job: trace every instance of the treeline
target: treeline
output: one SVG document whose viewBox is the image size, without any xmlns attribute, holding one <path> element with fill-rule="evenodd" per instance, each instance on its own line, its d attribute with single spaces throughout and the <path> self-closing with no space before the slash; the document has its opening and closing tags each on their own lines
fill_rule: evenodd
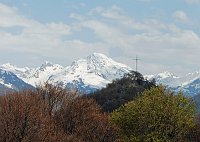
<svg viewBox="0 0 200 142">
<path fill-rule="evenodd" d="M 127 74 L 121 79 L 114 81 L 105 88 L 95 93 L 81 96 L 76 93 L 68 92 L 58 86 L 54 86 L 47 83 L 41 87 L 37 87 L 36 90 L 32 90 L 21 92 L 17 92 L 5 95 L 0 97 L 0 142 L 84 142 L 200 142 L 200 118 L 196 114 L 196 108 L 194 102 L 190 99 L 186 97 L 181 93 L 175 94 L 169 90 L 162 86 L 156 86 L 154 81 L 150 82 L 144 79 L 140 73 L 136 72 L 132 72 Z"/>
</svg>

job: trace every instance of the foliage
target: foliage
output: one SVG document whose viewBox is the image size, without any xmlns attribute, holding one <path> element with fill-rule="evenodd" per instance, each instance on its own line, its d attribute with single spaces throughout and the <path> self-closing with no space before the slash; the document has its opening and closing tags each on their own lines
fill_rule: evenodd
<svg viewBox="0 0 200 142">
<path fill-rule="evenodd" d="M 199 142 L 200 140 L 200 114 L 197 114 L 196 119 L 196 123 L 195 127 L 191 129 L 187 136 L 188 139 L 192 142 Z"/>
<path fill-rule="evenodd" d="M 153 142 L 151 141 L 159 142 L 173 142 L 181 141 L 185 140 L 185 137 L 191 128 L 193 128 L 195 124 L 195 106 L 193 102 L 189 99 L 183 96 L 181 92 L 175 95 L 161 86 L 155 87 L 148 90 L 143 93 L 141 97 L 122 106 L 118 109 L 112 113 L 112 122 L 120 127 L 120 134 L 123 141 L 129 141 L 127 142 L 135 141 L 133 142 L 139 141 Z"/>
<path fill-rule="evenodd" d="M 150 82 L 144 79 L 142 75 L 138 72 L 136 72 L 132 71 L 131 73 L 125 74 L 123 78 L 115 80 L 112 83 L 108 84 L 106 88 L 104 88 L 101 90 L 88 95 L 87 96 L 96 100 L 97 103 L 102 107 L 103 111 L 107 112 L 111 112 L 116 109 L 120 107 L 122 105 L 136 98 L 142 92 L 147 89 L 149 89 L 154 86 L 155 86 L 155 83 L 154 82 Z"/>
</svg>

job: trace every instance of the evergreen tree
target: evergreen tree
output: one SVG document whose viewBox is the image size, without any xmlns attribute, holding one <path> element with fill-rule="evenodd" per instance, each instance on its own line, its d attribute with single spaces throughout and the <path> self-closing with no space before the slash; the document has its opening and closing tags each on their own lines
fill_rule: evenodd
<svg viewBox="0 0 200 142">
<path fill-rule="evenodd" d="M 132 71 L 131 73 L 125 74 L 123 78 L 115 80 L 112 83 L 108 84 L 106 88 L 104 88 L 101 90 L 91 94 L 87 95 L 88 96 L 91 98 L 95 99 L 98 104 L 102 107 L 103 111 L 107 112 L 111 112 L 116 109 L 120 107 L 121 105 L 126 103 L 134 99 L 145 90 L 155 86 L 155 82 L 151 82 L 147 80 L 145 80 L 143 76 L 138 72 L 136 72 Z"/>
</svg>

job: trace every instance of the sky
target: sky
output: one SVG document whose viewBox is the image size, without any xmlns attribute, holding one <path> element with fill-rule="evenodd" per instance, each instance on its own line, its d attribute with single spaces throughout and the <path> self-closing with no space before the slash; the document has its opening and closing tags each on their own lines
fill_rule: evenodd
<svg viewBox="0 0 200 142">
<path fill-rule="evenodd" d="M 134 69 L 135 65 L 134 59 L 136 55 L 141 59 L 138 64 L 138 70 L 143 74 L 156 74 L 160 72 L 167 71 L 180 75 L 200 70 L 200 4 L 200 0 L 0 0 L 0 64 L 9 62 L 20 67 L 26 66 L 31 67 L 35 67 L 40 65 L 45 61 L 49 61 L 66 66 L 70 65 L 73 61 L 87 56 L 95 52 L 104 54 L 112 58 L 117 61 L 128 65 Z"/>
</svg>

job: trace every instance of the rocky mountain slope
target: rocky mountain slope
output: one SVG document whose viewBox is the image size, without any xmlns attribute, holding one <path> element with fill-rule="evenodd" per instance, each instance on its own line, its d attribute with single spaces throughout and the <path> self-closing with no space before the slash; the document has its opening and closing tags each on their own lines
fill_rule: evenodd
<svg viewBox="0 0 200 142">
<path fill-rule="evenodd" d="M 196 71 L 198 72 L 191 73 L 181 76 L 177 76 L 172 73 L 168 72 L 158 73 L 160 74 L 154 75 L 147 75 L 145 76 L 146 78 L 151 80 L 151 79 L 155 78 L 155 79 L 158 84 L 162 84 L 167 86 L 177 92 L 180 91 L 184 92 L 184 94 L 190 96 L 194 96 L 200 94 L 200 72 Z"/>
<path fill-rule="evenodd" d="M 3 93 L 4 94 L 8 92 L 16 90 L 16 91 L 20 91 L 26 89 L 31 89 L 35 88 L 33 86 L 29 84 L 24 82 L 23 80 L 18 77 L 13 73 L 12 72 L 1 69 L 0 70 L 0 93 Z"/>
<path fill-rule="evenodd" d="M 23 68 L 19 68 L 9 64 L 5 64 L 0 67 L 0 68 L 10 72 L 13 72 L 14 74 L 25 82 L 32 85 L 32 86 L 36 86 L 42 84 L 47 81 L 52 84 L 58 84 L 65 88 L 73 89 L 78 90 L 85 93 L 89 93 L 98 89 L 105 87 L 108 83 L 112 82 L 113 79 L 120 78 L 126 73 L 133 69 L 123 64 L 116 62 L 110 58 L 102 54 L 98 53 L 93 53 L 93 54 L 89 56 L 84 59 L 80 59 L 73 62 L 70 66 L 64 67 L 61 66 L 57 64 L 53 64 L 49 62 L 46 62 L 39 67 L 34 69 L 35 68 L 29 68 L 27 67 Z"/>
</svg>

